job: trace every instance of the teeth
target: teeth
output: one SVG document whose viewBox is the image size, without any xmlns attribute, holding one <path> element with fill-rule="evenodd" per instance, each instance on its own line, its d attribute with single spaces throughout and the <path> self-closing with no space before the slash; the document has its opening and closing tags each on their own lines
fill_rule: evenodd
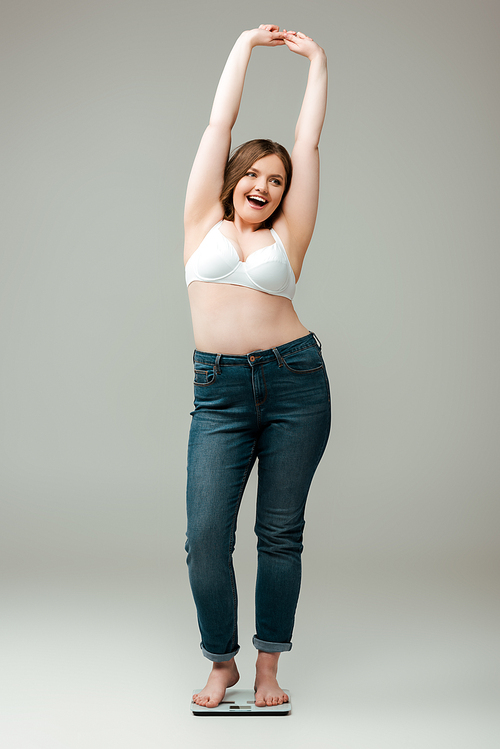
<svg viewBox="0 0 500 749">
<path fill-rule="evenodd" d="M 250 197 L 254 200 L 257 200 L 263 203 L 267 203 L 267 201 L 261 197 L 252 195 L 253 196 L 248 196 Z"/>
</svg>

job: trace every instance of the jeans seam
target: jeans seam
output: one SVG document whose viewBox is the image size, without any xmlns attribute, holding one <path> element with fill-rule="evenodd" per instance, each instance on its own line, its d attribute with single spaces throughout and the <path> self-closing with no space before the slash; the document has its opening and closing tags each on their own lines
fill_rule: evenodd
<svg viewBox="0 0 500 749">
<path fill-rule="evenodd" d="M 331 404 L 331 394 L 329 382 L 326 370 L 324 367 L 323 370 L 325 379 L 325 383 L 327 394 L 328 399 L 328 403 Z"/>
<path fill-rule="evenodd" d="M 241 503 L 242 496 L 246 485 L 257 441 L 256 438 L 253 443 L 240 487 L 239 493 L 232 524 L 230 536 L 230 543 L 228 559 L 229 559 L 229 568 L 231 585 L 233 600 L 233 628 L 231 641 L 232 645 L 232 651 L 236 646 L 237 618 L 236 586 L 235 581 L 234 570 L 232 566 L 232 554 L 231 549 L 234 549 L 235 541 L 235 529 L 236 521 Z"/>
<path fill-rule="evenodd" d="M 324 369 L 324 365 L 322 364 L 318 367 L 310 369 L 294 369 L 289 366 L 285 361 L 284 363 L 286 368 L 290 371 L 294 373 L 303 374 L 301 373 L 306 374 L 316 372 L 321 370 Z"/>
<path fill-rule="evenodd" d="M 300 351 L 304 351 L 310 348 L 316 348 L 318 355 L 320 363 L 318 367 L 307 369 L 295 369 L 288 364 L 286 360 L 288 355 L 283 356 L 283 362 L 286 368 L 290 371 L 296 373 L 310 373 L 318 371 L 324 368 L 324 361 L 320 350 L 315 343 L 303 349 Z M 297 353 L 299 352 L 292 352 Z M 293 354 L 291 353 L 290 356 Z"/>
<path fill-rule="evenodd" d="M 252 388 L 254 397 L 254 401 L 256 409 L 257 422 L 257 426 L 260 427 L 261 423 L 260 412 L 260 406 L 264 404 L 267 399 L 268 392 L 267 389 L 267 384 L 265 379 L 264 370 L 264 366 L 260 363 L 260 372 L 261 372 L 264 385 L 264 398 L 260 401 L 256 401 L 256 395 L 254 383 L 254 372 L 257 371 L 255 367 L 252 373 Z"/>
<path fill-rule="evenodd" d="M 195 362 L 194 367 L 194 377 L 193 382 L 195 386 L 207 387 L 211 385 L 215 382 L 217 375 L 216 369 L 215 365 L 211 365 L 200 362 Z M 197 382 L 196 377 L 201 374 L 206 376 L 206 382 Z M 197 365 L 204 367 L 207 369 L 196 369 Z"/>
<path fill-rule="evenodd" d="M 314 342 L 306 344 L 307 343 L 305 343 L 298 347 L 290 350 L 280 355 L 284 358 L 285 358 L 296 353 L 301 352 L 310 348 L 318 348 L 318 347 L 315 342 Z"/>
</svg>

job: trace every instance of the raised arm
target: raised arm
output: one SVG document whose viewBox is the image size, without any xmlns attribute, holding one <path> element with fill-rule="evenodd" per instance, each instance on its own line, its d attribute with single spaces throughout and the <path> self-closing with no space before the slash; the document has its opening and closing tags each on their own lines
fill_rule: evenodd
<svg viewBox="0 0 500 749">
<path fill-rule="evenodd" d="M 275 46 L 284 45 L 283 32 L 279 32 L 279 26 L 264 25 L 256 29 L 243 32 L 237 40 L 228 58 L 218 85 L 213 104 L 209 124 L 204 133 L 191 171 L 187 189 L 184 218 L 187 230 L 205 221 L 218 212 L 222 215 L 222 209 L 219 199 L 231 142 L 231 131 L 238 115 L 246 72 L 252 50 L 256 46 Z"/>
<path fill-rule="evenodd" d="M 299 272 L 304 256 L 313 234 L 317 211 L 319 195 L 319 152 L 318 147 L 326 111 L 327 91 L 327 65 L 325 51 L 309 37 L 300 32 L 286 32 L 283 40 L 290 50 L 309 59 L 310 63 L 307 85 L 295 132 L 295 144 L 291 155 L 293 167 L 293 173 L 291 187 L 283 202 L 282 211 L 275 224 L 278 231 L 281 229 L 284 235 L 289 237 L 288 246 L 295 272 Z"/>
</svg>

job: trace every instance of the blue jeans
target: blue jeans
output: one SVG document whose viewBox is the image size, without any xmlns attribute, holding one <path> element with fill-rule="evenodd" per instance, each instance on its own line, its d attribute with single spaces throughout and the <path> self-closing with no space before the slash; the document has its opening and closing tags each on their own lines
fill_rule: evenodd
<svg viewBox="0 0 500 749">
<path fill-rule="evenodd" d="M 194 351 L 195 398 L 188 448 L 187 512 L 187 562 L 191 587 L 197 611 L 202 652 L 209 660 L 218 662 L 230 660 L 238 652 L 237 593 L 232 559 L 238 511 L 245 486 L 254 462 L 258 459 L 258 487 L 255 532 L 257 536 L 258 563 L 255 596 L 256 634 L 252 641 L 255 647 L 266 652 L 282 652 L 292 649 L 291 639 L 301 580 L 301 558 L 306 499 L 313 476 L 326 446 L 330 428 L 330 398 L 328 381 L 320 345 L 311 333 L 276 348 L 237 356 Z"/>
</svg>

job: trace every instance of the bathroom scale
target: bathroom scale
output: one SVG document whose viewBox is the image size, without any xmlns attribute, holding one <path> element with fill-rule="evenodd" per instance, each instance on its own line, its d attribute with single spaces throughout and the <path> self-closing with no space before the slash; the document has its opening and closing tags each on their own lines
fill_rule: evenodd
<svg viewBox="0 0 500 749">
<path fill-rule="evenodd" d="M 201 716 L 212 715 L 220 716 L 258 715 L 276 716 L 283 715 L 289 715 L 291 711 L 291 698 L 288 690 L 282 690 L 290 697 L 288 702 L 280 705 L 261 707 L 255 707 L 255 694 L 253 689 L 235 689 L 227 689 L 224 699 L 217 707 L 211 708 L 200 706 L 193 702 L 190 705 L 193 715 Z M 194 689 L 192 694 L 200 693 L 201 689 Z"/>
</svg>

